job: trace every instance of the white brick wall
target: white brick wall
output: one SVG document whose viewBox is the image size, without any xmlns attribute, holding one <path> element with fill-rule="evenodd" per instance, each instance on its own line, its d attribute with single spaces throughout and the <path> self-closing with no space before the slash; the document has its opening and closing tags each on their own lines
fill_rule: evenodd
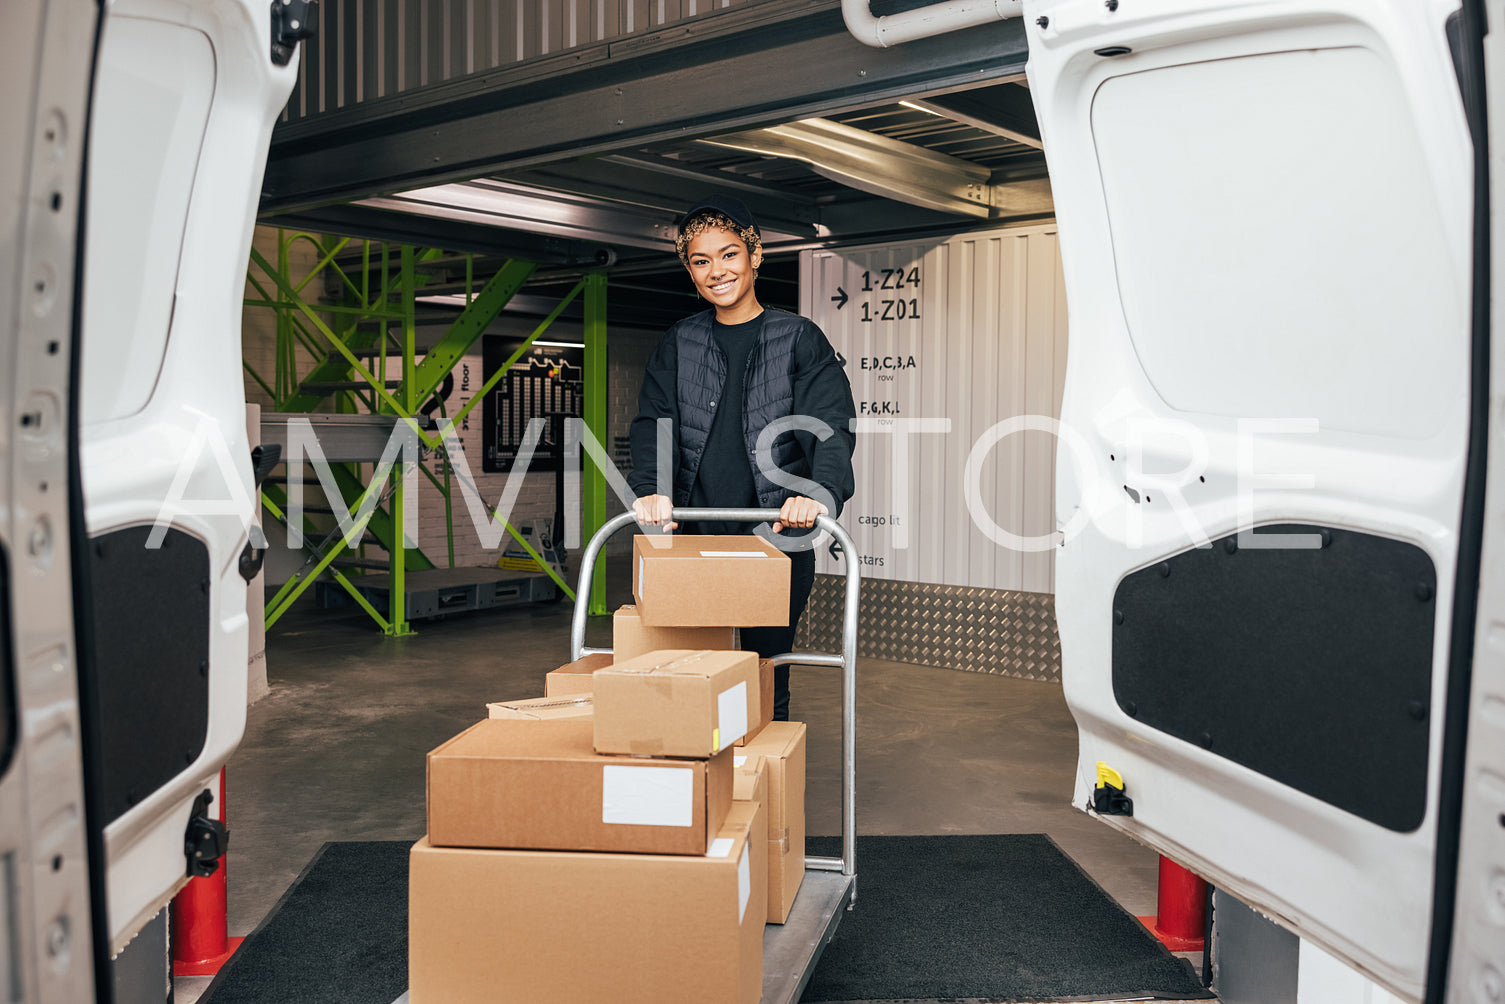
<svg viewBox="0 0 1505 1004">
<path fill-rule="evenodd" d="M 276 312 L 269 308 L 245 306 L 242 313 L 242 358 L 270 385 L 275 386 L 276 360 Z M 289 247 L 290 272 L 294 283 L 305 277 L 319 258 L 319 251 L 310 241 L 299 239 Z M 246 299 L 263 299 L 262 292 L 275 297 L 276 287 L 260 268 L 250 263 L 248 255 L 248 279 L 245 289 Z M 252 246 L 275 266 L 278 260 L 278 232 L 275 228 L 256 226 Z M 260 404 L 265 411 L 273 411 L 273 400 L 247 371 L 244 381 L 247 402 Z M 306 374 L 316 362 L 315 357 L 300 344 L 295 347 L 298 375 Z M 322 288 L 321 280 L 315 279 L 306 290 L 309 299 L 314 299 Z M 323 348 L 328 348 L 316 331 L 312 340 Z M 263 287 L 259 291 L 250 283 L 252 277 Z M 333 410 L 326 406 L 321 411 Z M 325 314 L 326 323 L 331 319 Z"/>
</svg>

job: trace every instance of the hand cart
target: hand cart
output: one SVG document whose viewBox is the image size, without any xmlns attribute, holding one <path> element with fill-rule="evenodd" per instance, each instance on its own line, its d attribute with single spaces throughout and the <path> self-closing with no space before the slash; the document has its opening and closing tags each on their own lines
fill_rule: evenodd
<svg viewBox="0 0 1505 1004">
<path fill-rule="evenodd" d="M 772 658 L 775 665 L 795 664 L 839 668 L 842 672 L 842 857 L 806 856 L 806 873 L 785 924 L 764 927 L 763 1004 L 793 1004 L 798 1001 L 826 945 L 830 942 L 845 910 L 851 909 L 856 899 L 855 847 L 855 794 L 856 644 L 860 579 L 853 542 L 843 527 L 828 516 L 817 517 L 817 528 L 831 533 L 847 556 L 841 656 L 812 653 L 785 653 Z M 636 521 L 631 512 L 610 519 L 589 541 L 581 561 L 571 633 L 571 661 L 596 653 L 610 653 L 612 649 L 588 648 L 584 645 L 594 567 L 609 537 Z M 709 509 L 675 508 L 671 517 L 678 522 L 711 520 L 724 522 L 771 523 L 779 517 L 776 509 Z M 409 995 L 405 992 L 393 1004 L 406 1004 Z"/>
<path fill-rule="evenodd" d="M 829 532 L 839 543 L 847 559 L 841 655 L 790 652 L 772 657 L 775 665 L 795 664 L 839 668 L 842 672 L 842 857 L 806 856 L 806 874 L 784 925 L 769 924 L 764 928 L 763 1004 L 791 1004 L 798 1001 L 824 949 L 834 935 L 845 908 L 850 910 L 856 899 L 855 847 L 855 784 L 856 656 L 860 579 L 854 544 L 845 529 L 829 516 L 819 516 L 816 528 Z M 612 649 L 588 648 L 584 644 L 594 566 L 609 537 L 636 521 L 630 511 L 608 521 L 591 539 L 582 556 L 571 634 L 571 661 L 592 653 L 610 653 Z M 778 518 L 778 509 L 712 509 L 674 508 L 671 519 L 678 522 L 701 521 L 771 523 Z"/>
</svg>

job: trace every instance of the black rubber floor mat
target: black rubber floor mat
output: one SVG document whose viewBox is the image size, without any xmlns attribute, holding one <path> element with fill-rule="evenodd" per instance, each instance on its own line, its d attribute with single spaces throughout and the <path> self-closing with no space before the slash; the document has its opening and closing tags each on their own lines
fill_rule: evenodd
<svg viewBox="0 0 1505 1004">
<path fill-rule="evenodd" d="M 1047 1001 L 1153 998 L 1178 1000 L 1211 998 L 1189 963 L 1171 954 L 1044 834 L 971 836 L 858 836 L 856 857 L 857 899 L 854 910 L 845 915 L 801 999 L 806 1002 L 867 1002 L 904 1000 Z M 810 838 L 807 853 L 836 856 L 841 852 L 836 838 Z"/>
<path fill-rule="evenodd" d="M 1171 955 L 1044 835 L 858 838 L 858 899 L 856 909 L 845 915 L 802 1000 L 809 1002 L 863 1002 L 911 1000 L 1032 1001 L 1120 998 L 1208 999 L 1189 964 Z M 203 1004 L 390 1004 L 406 990 L 408 841 L 326 843 L 283 897 L 222 970 L 199 1001 Z M 811 838 L 809 853 L 838 855 L 834 838 Z"/>
<path fill-rule="evenodd" d="M 409 841 L 327 842 L 259 926 L 249 935 L 199 999 L 201 1004 L 291 1004 L 305 1002 L 324 1004 L 391 1004 L 407 989 L 407 888 Z"/>
</svg>

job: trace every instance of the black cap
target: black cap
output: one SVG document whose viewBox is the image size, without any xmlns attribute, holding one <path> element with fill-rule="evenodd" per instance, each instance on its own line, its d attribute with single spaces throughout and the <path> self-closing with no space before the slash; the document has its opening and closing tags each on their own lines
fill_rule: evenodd
<svg viewBox="0 0 1505 1004">
<path fill-rule="evenodd" d="M 741 227 L 750 228 L 761 238 L 761 233 L 751 212 L 742 201 L 733 196 L 717 193 L 705 197 L 688 210 L 680 222 L 681 231 L 696 214 L 706 211 L 715 211 L 725 216 Z"/>
</svg>

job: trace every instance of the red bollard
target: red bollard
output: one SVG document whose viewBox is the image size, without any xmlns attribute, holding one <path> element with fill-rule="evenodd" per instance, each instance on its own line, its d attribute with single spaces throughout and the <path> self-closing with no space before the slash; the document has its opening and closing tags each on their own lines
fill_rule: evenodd
<svg viewBox="0 0 1505 1004">
<path fill-rule="evenodd" d="M 227 937 L 227 855 L 221 857 L 218 868 L 213 875 L 190 878 L 187 885 L 173 898 L 171 914 L 171 939 L 174 976 L 214 976 L 244 939 Z M 222 768 L 219 776 L 217 812 L 211 807 L 211 813 L 223 822 L 226 818 L 225 803 L 225 773 Z"/>
<path fill-rule="evenodd" d="M 1157 894 L 1157 916 L 1137 918 L 1172 952 L 1204 950 L 1205 915 L 1207 883 L 1193 873 L 1162 855 L 1159 859 L 1159 870 Z"/>
</svg>

